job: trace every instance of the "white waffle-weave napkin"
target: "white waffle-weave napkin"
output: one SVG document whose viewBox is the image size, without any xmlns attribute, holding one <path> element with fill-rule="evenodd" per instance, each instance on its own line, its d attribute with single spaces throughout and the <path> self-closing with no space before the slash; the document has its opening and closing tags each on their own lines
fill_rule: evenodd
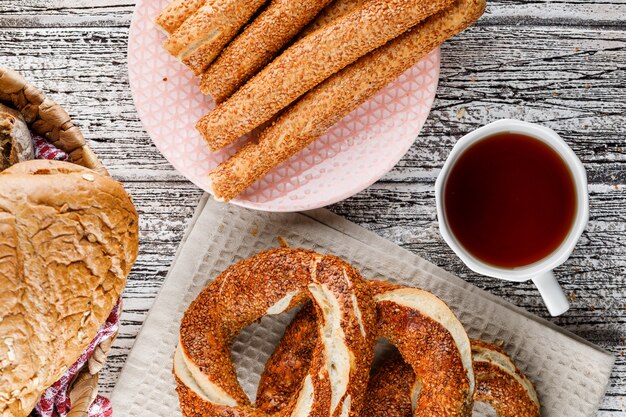
<svg viewBox="0 0 626 417">
<path fill-rule="evenodd" d="M 204 197 L 158 297 L 137 339 L 112 395 L 113 404 L 118 414 L 130 417 L 156 416 L 171 417 L 180 415 L 174 381 L 171 373 L 173 353 L 177 343 L 180 320 L 188 305 L 211 280 L 230 265 L 255 253 L 278 246 L 277 237 L 282 237 L 291 247 L 301 247 L 338 255 L 358 268 L 365 277 L 372 279 L 384 279 L 429 290 L 447 302 L 463 323 L 471 337 L 491 341 L 502 340 L 506 350 L 518 365 L 535 382 L 542 405 L 543 417 L 594 417 L 605 392 L 613 362 L 612 356 L 583 340 L 490 294 L 475 287 L 386 240 L 325 210 L 302 213 L 269 213 L 252 211 L 209 200 Z M 292 315 L 288 313 L 275 317 L 267 317 L 243 331 L 233 345 L 233 354 L 242 386 L 252 399 L 265 362 L 270 355 Z"/>
</svg>

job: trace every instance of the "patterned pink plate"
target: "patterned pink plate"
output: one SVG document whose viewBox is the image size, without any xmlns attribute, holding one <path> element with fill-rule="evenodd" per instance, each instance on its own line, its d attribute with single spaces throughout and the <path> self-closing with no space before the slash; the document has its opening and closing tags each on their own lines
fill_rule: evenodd
<svg viewBox="0 0 626 417">
<path fill-rule="evenodd" d="M 440 55 L 436 49 L 376 96 L 349 115 L 308 148 L 273 170 L 232 202 L 238 205 L 254 209 L 279 212 L 307 210 L 322 207 L 352 196 L 372 184 L 393 168 L 413 143 L 427 118 L 435 95 L 439 73 Z M 167 4 L 169 0 L 139 0 L 132 19 L 128 51 L 128 61 L 130 85 L 138 113 L 148 133 L 160 151 L 176 169 L 202 189 L 210 192 L 207 174 L 220 162 L 233 153 L 243 140 L 220 152 L 210 153 L 201 136 L 195 129 L 196 122 L 213 107 L 214 103 L 199 92 L 198 81 L 189 70 L 168 54 L 162 47 L 165 37 L 154 25 L 154 18 Z"/>
</svg>

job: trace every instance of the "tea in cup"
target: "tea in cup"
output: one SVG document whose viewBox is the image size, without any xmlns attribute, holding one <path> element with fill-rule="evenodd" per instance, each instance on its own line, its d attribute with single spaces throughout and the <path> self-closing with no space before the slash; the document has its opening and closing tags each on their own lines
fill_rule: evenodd
<svg viewBox="0 0 626 417">
<path fill-rule="evenodd" d="M 588 199 L 586 173 L 581 162 L 558 134 L 546 127 L 515 120 L 501 120 L 483 127 L 461 138 L 454 147 L 436 182 L 437 211 L 441 234 L 444 239 L 469 268 L 481 274 L 512 281 L 534 280 L 551 315 L 560 315 L 569 309 L 569 303 L 551 271 L 569 257 L 588 220 Z"/>
</svg>

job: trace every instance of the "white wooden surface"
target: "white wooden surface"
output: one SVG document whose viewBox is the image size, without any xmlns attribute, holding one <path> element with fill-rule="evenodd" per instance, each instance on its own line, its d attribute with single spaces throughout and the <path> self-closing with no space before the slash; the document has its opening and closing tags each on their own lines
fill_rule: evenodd
<svg viewBox="0 0 626 417">
<path fill-rule="evenodd" d="M 372 187 L 330 209 L 482 287 L 539 315 L 548 317 L 537 293 L 530 284 L 506 284 L 469 272 L 443 243 L 436 226 L 433 185 L 440 168 L 456 138 L 497 118 L 512 117 L 545 124 L 561 133 L 579 155 L 588 169 L 592 216 L 589 225 L 571 260 L 557 270 L 572 301 L 572 310 L 552 321 L 616 354 L 616 364 L 600 417 L 626 416 L 626 72 L 626 0 L 492 0 L 485 15 L 477 25 L 443 46 L 442 73 L 437 97 L 431 115 L 416 143 L 395 169 Z M 126 184 L 141 214 L 141 253 L 127 285 L 122 329 L 103 379 L 103 392 L 109 392 L 167 272 L 171 260 L 201 192 L 174 171 L 154 147 L 138 119 L 129 90 L 126 66 L 126 49 L 129 25 L 134 5 L 132 0 L 0 0 L 0 64 L 20 70 L 65 106 L 113 175 Z"/>
</svg>

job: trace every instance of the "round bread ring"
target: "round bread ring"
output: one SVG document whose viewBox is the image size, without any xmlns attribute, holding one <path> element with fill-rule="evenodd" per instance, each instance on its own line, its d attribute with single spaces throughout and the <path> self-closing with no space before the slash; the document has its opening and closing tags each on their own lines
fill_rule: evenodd
<svg viewBox="0 0 626 417">
<path fill-rule="evenodd" d="M 499 417 L 540 417 L 540 403 L 533 384 L 516 366 L 509 357 L 500 347 L 480 341 L 472 340 L 472 349 L 474 370 L 476 377 L 476 391 L 474 397 L 475 401 L 488 403 L 494 408 Z"/>
<path fill-rule="evenodd" d="M 474 401 L 487 403 L 493 407 L 499 417 L 540 417 L 540 404 L 532 382 L 519 370 L 501 348 L 481 341 L 471 340 L 473 363 L 476 382 Z M 367 400 L 361 412 L 361 417 L 412 417 L 416 402 L 415 375 L 412 369 L 396 351 L 390 357 L 385 359 L 371 376 L 367 390 Z M 307 325 L 289 325 L 284 338 L 301 336 L 302 340 L 295 338 L 286 343 L 281 342 L 276 351 L 276 357 L 272 357 L 266 366 L 257 398 L 257 405 L 264 409 L 278 410 L 285 403 L 284 396 L 289 390 L 288 386 L 293 386 L 294 379 L 302 377 L 301 369 L 306 369 L 301 360 L 292 361 L 292 357 L 311 358 L 306 347 L 315 343 L 315 334 L 309 331 L 315 327 Z M 313 309 L 299 313 L 294 322 L 311 320 L 314 314 Z M 282 384 L 273 385 L 269 382 L 273 375 L 283 375 Z M 292 343 L 302 342 L 292 348 L 287 345 Z M 284 363 L 285 367 L 281 367 L 279 363 Z"/>
<path fill-rule="evenodd" d="M 268 415 L 252 406 L 238 382 L 229 351 L 234 337 L 245 327 L 267 314 L 277 314 L 302 303 L 309 297 L 313 303 L 317 316 L 321 318 L 317 324 L 316 336 L 319 341 L 312 350 L 310 365 L 279 416 L 357 416 L 364 399 L 375 339 L 376 312 L 368 284 L 355 269 L 335 256 L 324 256 L 311 251 L 285 248 L 267 251 L 233 265 L 217 277 L 188 308 L 181 323 L 179 346 L 175 354 L 174 371 L 181 408 L 185 417 L 216 416 L 263 416 Z"/>
<path fill-rule="evenodd" d="M 466 416 L 471 412 L 474 383 L 470 342 L 462 325 L 443 301 L 428 292 L 419 289 L 403 287 L 379 281 L 370 281 L 377 309 L 378 324 L 377 335 L 387 339 L 396 346 L 411 368 L 420 378 L 411 388 L 415 411 L 413 416 Z M 257 397 L 257 408 L 274 412 L 280 410 L 295 388 L 306 370 L 312 346 L 315 342 L 315 334 L 313 330 L 313 311 L 311 307 L 302 309 L 288 327 L 282 340 L 268 361 L 260 382 Z M 380 400 L 373 401 L 369 391 L 362 416 L 374 415 L 370 409 L 380 406 L 389 416 L 389 409 L 381 405 Z"/>
<path fill-rule="evenodd" d="M 476 389 L 474 395 L 474 401 L 487 403 L 494 409 L 499 417 L 540 417 L 540 406 L 533 384 L 514 364 L 501 348 L 481 341 L 471 340 L 473 363 L 476 382 Z M 367 401 L 361 415 L 365 417 L 411 417 L 415 402 L 415 392 L 412 388 L 415 382 L 415 374 L 410 366 L 404 361 L 400 355 L 394 354 L 383 363 L 371 377 L 368 387 Z"/>
</svg>

